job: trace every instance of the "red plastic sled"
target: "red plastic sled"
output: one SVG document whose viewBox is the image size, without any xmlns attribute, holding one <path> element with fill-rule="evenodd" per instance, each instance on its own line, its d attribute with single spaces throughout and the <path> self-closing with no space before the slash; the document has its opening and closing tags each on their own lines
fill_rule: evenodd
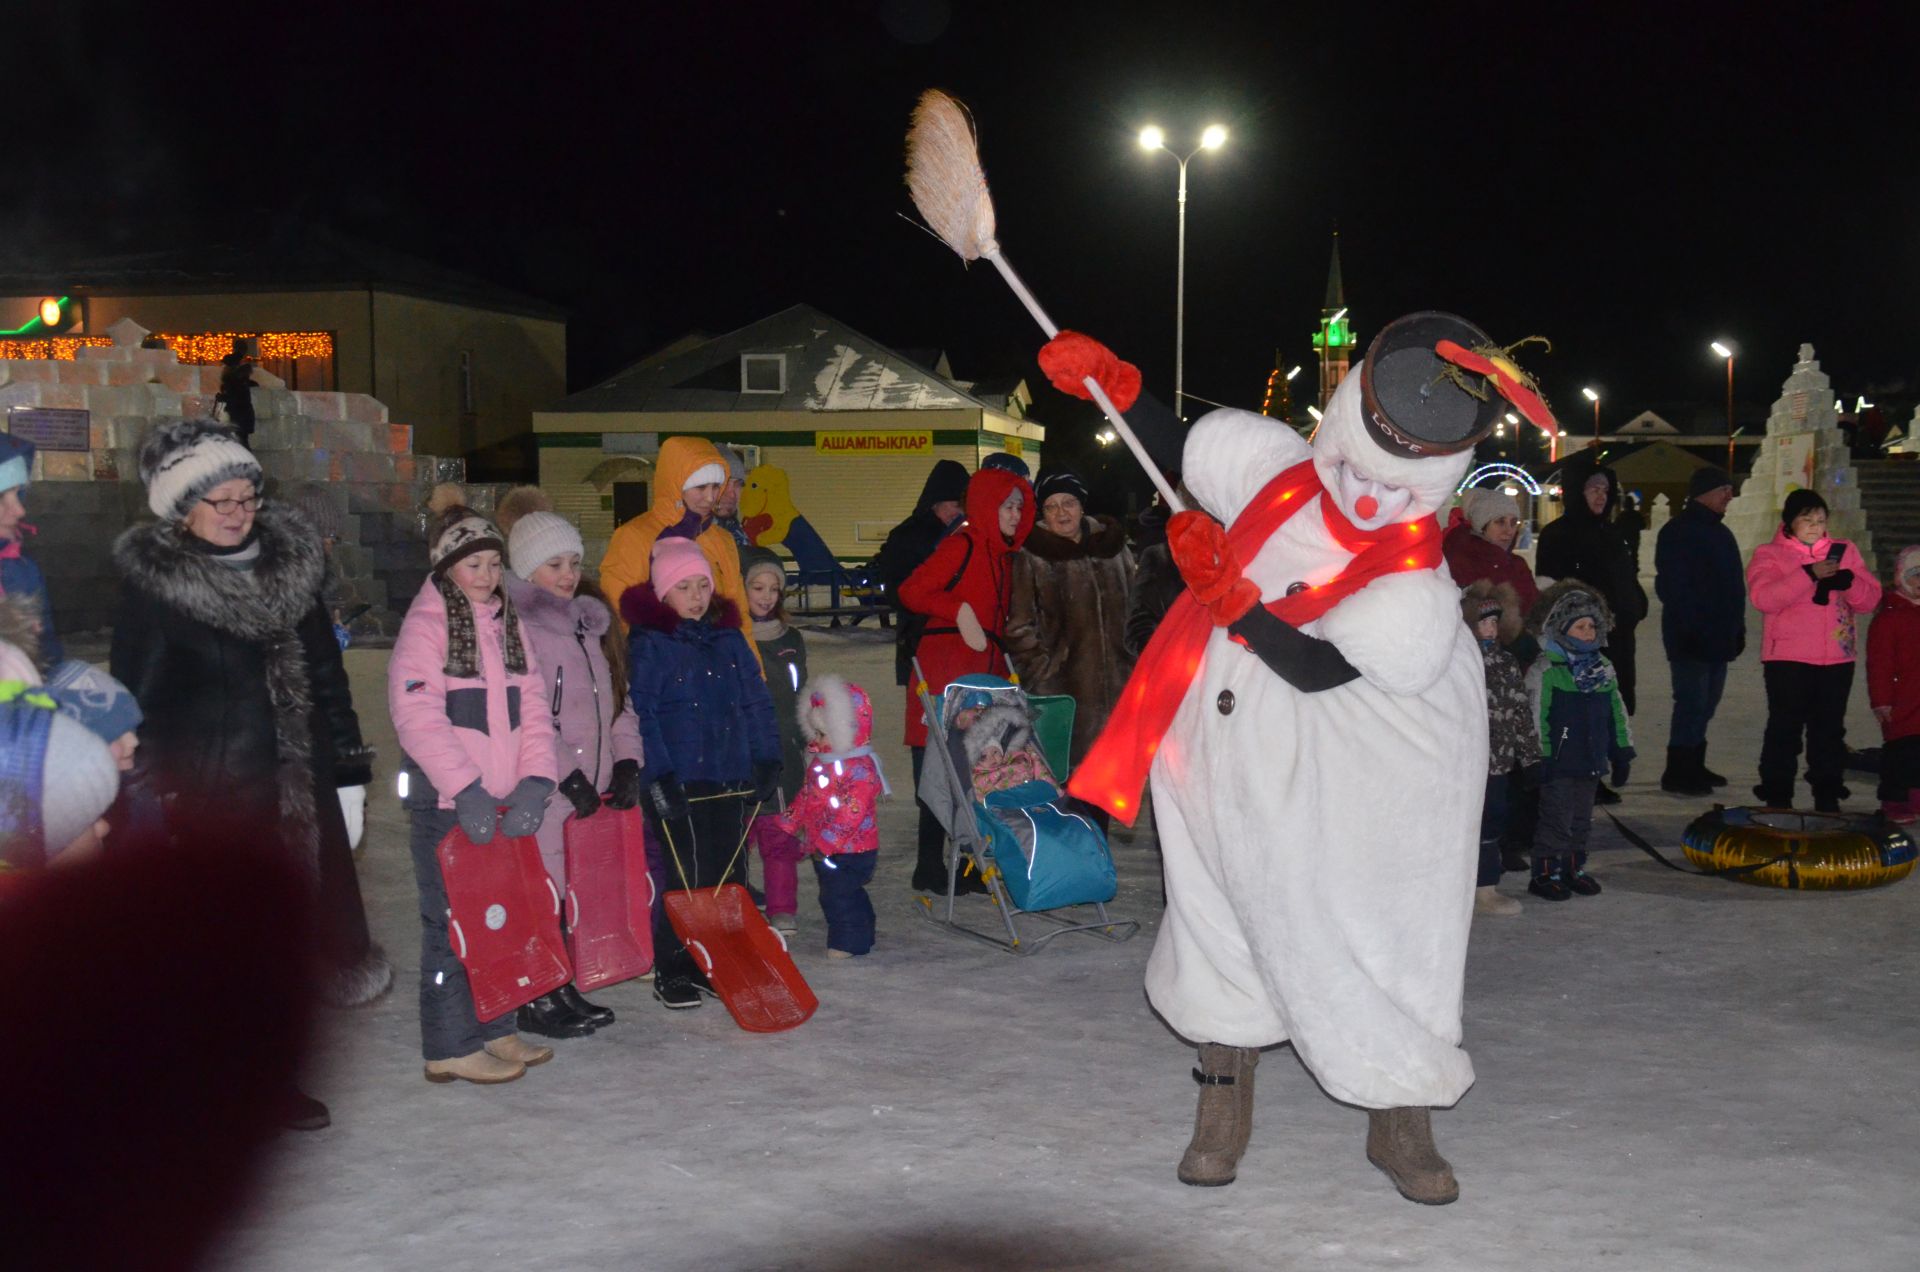
<svg viewBox="0 0 1920 1272">
<path fill-rule="evenodd" d="M 816 1011 L 819 1002 L 789 955 L 784 939 L 766 923 L 743 886 L 728 883 L 719 887 L 666 893 L 665 909 L 675 931 L 699 963 L 716 993 L 740 1027 L 750 1032 L 779 1032 L 802 1024 Z"/>
<path fill-rule="evenodd" d="M 573 977 L 560 934 L 558 892 L 543 866 L 535 839 L 498 836 L 486 846 L 476 846 L 457 825 L 436 849 L 448 897 L 449 937 L 454 952 L 466 969 L 477 1018 L 490 1021 L 567 983 Z"/>
<path fill-rule="evenodd" d="M 567 941 L 577 989 L 589 991 L 645 974 L 654 964 L 651 908 L 655 889 L 647 870 L 642 813 L 637 808 L 624 811 L 606 808 L 586 819 L 570 818 L 564 826 L 568 910 Z"/>
</svg>

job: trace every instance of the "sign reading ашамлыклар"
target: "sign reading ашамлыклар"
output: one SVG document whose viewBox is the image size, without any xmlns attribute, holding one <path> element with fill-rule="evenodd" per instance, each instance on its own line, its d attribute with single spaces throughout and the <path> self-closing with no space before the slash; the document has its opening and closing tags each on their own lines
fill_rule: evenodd
<svg viewBox="0 0 1920 1272">
<path fill-rule="evenodd" d="M 815 433 L 816 451 L 821 454 L 849 456 L 874 455 L 919 455 L 932 453 L 934 436 L 930 430 L 907 430 L 903 431 L 821 431 Z"/>
<path fill-rule="evenodd" d="M 26 408 L 15 407 L 7 411 L 8 432 L 31 443 L 38 449 L 44 451 L 85 452 L 90 450 L 90 411 L 84 409 Z"/>
</svg>

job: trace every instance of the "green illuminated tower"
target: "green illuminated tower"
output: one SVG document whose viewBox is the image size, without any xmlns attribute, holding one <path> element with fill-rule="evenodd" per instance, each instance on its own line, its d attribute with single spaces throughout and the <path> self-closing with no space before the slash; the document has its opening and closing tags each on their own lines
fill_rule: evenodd
<svg viewBox="0 0 1920 1272">
<path fill-rule="evenodd" d="M 1338 228 L 1333 231 L 1332 253 L 1322 317 L 1312 340 L 1320 365 L 1320 405 L 1323 409 L 1335 389 L 1348 372 L 1355 339 L 1344 295 L 1339 249 Z"/>
</svg>

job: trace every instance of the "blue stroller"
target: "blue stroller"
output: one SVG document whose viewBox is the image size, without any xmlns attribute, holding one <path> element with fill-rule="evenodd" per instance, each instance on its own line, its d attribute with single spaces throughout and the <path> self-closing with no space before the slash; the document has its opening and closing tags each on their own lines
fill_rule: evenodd
<svg viewBox="0 0 1920 1272">
<path fill-rule="evenodd" d="M 915 681 L 929 724 L 929 744 L 919 797 L 948 831 L 948 881 L 945 896 L 916 899 L 929 921 L 1019 955 L 1032 953 L 1063 932 L 1084 932 L 1113 942 L 1128 939 L 1139 929 L 1137 921 L 1113 919 L 1105 906 L 1117 893 L 1117 878 L 1104 834 L 1071 808 L 1059 785 L 1067 774 L 1075 701 L 1067 696 L 1029 696 L 1013 682 L 993 675 L 960 675 L 935 700 L 915 659 Z M 968 926 L 956 917 L 956 885 L 963 869 L 977 871 L 1000 915 L 1006 936 Z M 1005 778 L 979 790 L 975 775 L 992 770 L 997 761 L 1005 761 Z M 1029 916 L 1052 926 L 1024 932 L 1017 920 Z"/>
</svg>

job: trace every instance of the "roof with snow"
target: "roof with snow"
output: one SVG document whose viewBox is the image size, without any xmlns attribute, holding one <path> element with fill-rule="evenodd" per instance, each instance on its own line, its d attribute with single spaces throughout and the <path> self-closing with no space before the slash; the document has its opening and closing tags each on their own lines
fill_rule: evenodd
<svg viewBox="0 0 1920 1272">
<path fill-rule="evenodd" d="M 809 305 L 799 304 L 728 334 L 687 347 L 674 346 L 558 403 L 550 410 L 563 413 L 907 410 L 966 408 L 1000 410 L 908 356 L 888 348 Z"/>
</svg>

